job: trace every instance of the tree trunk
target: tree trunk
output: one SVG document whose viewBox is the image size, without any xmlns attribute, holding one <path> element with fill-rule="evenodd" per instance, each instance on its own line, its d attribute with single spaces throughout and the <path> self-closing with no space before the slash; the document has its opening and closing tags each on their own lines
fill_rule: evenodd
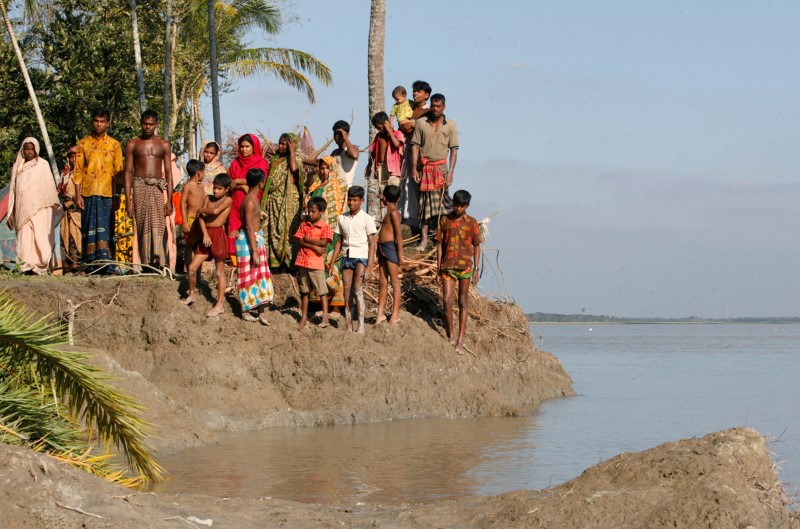
<svg viewBox="0 0 800 529">
<path fill-rule="evenodd" d="M 177 43 L 177 24 L 173 21 L 172 28 L 171 43 L 170 74 L 171 100 L 172 102 L 172 113 L 169 122 L 171 131 L 175 131 L 177 126 L 178 119 L 181 108 L 179 107 L 176 85 L 175 51 Z M 182 96 L 185 91 L 182 88 Z M 183 96 L 179 99 L 183 102 Z"/>
<path fill-rule="evenodd" d="M 197 159 L 196 132 L 196 113 L 194 101 L 194 97 L 187 101 L 189 108 L 188 133 L 188 150 L 190 159 Z"/>
<path fill-rule="evenodd" d="M 222 139 L 219 95 L 218 72 L 217 39 L 216 33 L 215 10 L 215 0 L 208 0 L 208 18 L 209 34 L 210 56 L 210 71 L 212 94 L 212 109 L 214 132 L 214 140 L 221 145 Z"/>
<path fill-rule="evenodd" d="M 140 44 L 140 40 L 136 10 L 136 0 L 129 0 L 130 6 L 132 23 L 133 41 L 135 63 L 139 93 L 139 101 L 140 111 L 143 112 L 146 110 L 146 103 L 144 77 Z"/>
<path fill-rule="evenodd" d="M 52 146 L 46 126 L 38 101 L 38 99 L 28 73 L 26 64 L 12 27 L 4 2 L 0 0 L 0 8 L 6 27 L 11 42 L 18 60 L 37 119 L 48 156 L 51 169 L 55 180 L 58 181 L 58 171 Z"/>
<path fill-rule="evenodd" d="M 163 102 L 164 107 L 163 124 L 163 137 L 168 140 L 170 135 L 171 126 L 170 115 L 170 103 L 172 80 L 173 80 L 172 71 L 172 5 L 172 0 L 167 0 L 166 15 L 165 57 L 164 83 Z"/>
<path fill-rule="evenodd" d="M 371 0 L 371 10 L 368 43 L 368 66 L 369 120 L 376 112 L 385 111 L 384 73 L 384 50 L 386 15 L 386 0 Z M 380 192 L 378 175 L 373 170 L 367 184 L 367 212 L 374 217 L 376 221 L 380 222 L 381 218 L 379 191 Z M 374 134 L 370 133 L 370 140 L 374 140 Z M 368 126 L 368 130 L 372 130 L 371 121 Z"/>
</svg>

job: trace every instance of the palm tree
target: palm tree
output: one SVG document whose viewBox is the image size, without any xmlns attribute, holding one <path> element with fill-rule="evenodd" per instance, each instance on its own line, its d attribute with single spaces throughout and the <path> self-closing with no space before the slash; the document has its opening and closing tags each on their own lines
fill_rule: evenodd
<svg viewBox="0 0 800 529">
<path fill-rule="evenodd" d="M 192 100 L 192 94 L 201 93 L 207 84 L 211 84 L 215 139 L 221 141 L 221 127 L 219 117 L 219 78 L 246 77 L 262 74 L 270 75 L 306 94 L 310 103 L 315 103 L 315 93 L 310 78 L 314 78 L 324 86 L 329 86 L 332 82 L 330 68 L 310 54 L 294 49 L 265 47 L 261 48 L 246 48 L 240 45 L 246 32 L 253 30 L 260 31 L 268 35 L 276 35 L 283 29 L 283 19 L 279 9 L 266 0 L 188 0 L 193 2 L 185 14 L 181 36 L 176 46 L 182 48 L 184 60 L 193 66 L 206 63 L 205 58 L 210 57 L 210 67 L 201 69 L 201 75 L 195 76 L 191 85 L 186 87 L 185 97 L 178 97 L 181 108 Z M 208 20 L 208 32 L 198 32 L 191 29 L 205 27 Z"/>
<path fill-rule="evenodd" d="M 48 154 L 48 157 L 54 179 L 58 180 L 58 170 L 56 163 L 52 145 L 42 113 L 39 104 L 38 99 L 29 75 L 26 64 L 11 24 L 5 3 L 5 0 L 0 0 L 0 8 L 7 31 L 21 69 L 37 119 L 45 146 Z M 26 11 L 31 12 L 35 5 L 29 2 L 26 6 Z"/>
<path fill-rule="evenodd" d="M 71 463 L 97 471 L 102 475 L 119 478 L 122 473 L 110 471 L 106 456 L 90 456 L 91 448 L 86 434 L 96 430 L 106 449 L 114 445 L 125 454 L 129 467 L 134 470 L 142 481 L 162 479 L 163 471 L 151 454 L 144 438 L 151 431 L 149 425 L 137 416 L 140 406 L 108 383 L 109 378 L 96 367 L 86 363 L 87 354 L 63 350 L 67 341 L 62 327 L 43 318 L 37 319 L 28 311 L 17 306 L 4 291 L 0 296 L 0 442 L 21 444 L 53 454 Z"/>
<path fill-rule="evenodd" d="M 386 0 L 372 0 L 371 5 L 370 24 L 368 40 L 368 69 L 369 119 L 380 111 L 385 111 L 384 64 L 384 50 L 386 19 Z M 377 174 L 373 174 L 367 181 L 367 199 L 368 213 L 373 216 L 376 220 L 380 219 L 380 201 L 379 197 L 380 185 Z M 367 129 L 372 130 L 371 120 Z"/>
</svg>

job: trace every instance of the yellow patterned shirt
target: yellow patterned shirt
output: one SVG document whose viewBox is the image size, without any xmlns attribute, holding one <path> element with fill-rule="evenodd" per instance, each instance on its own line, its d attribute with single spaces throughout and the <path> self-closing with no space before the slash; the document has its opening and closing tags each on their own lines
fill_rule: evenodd
<svg viewBox="0 0 800 529">
<path fill-rule="evenodd" d="M 111 197 L 113 177 L 123 169 L 123 161 L 121 145 L 118 141 L 106 134 L 102 138 L 96 139 L 92 136 L 88 136 L 80 140 L 77 145 L 77 153 L 73 179 L 76 185 L 81 184 L 81 195 L 85 197 L 94 196 Z"/>
</svg>

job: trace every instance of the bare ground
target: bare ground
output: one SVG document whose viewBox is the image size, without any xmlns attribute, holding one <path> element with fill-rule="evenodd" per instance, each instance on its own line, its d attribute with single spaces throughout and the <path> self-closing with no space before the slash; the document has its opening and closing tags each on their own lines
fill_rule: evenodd
<svg viewBox="0 0 800 529">
<path fill-rule="evenodd" d="M 515 414 L 548 398 L 572 395 L 571 380 L 554 356 L 534 348 L 524 315 L 517 306 L 482 301 L 468 327 L 468 352 L 459 355 L 445 341 L 435 306 L 417 316 L 402 311 L 399 325 L 369 326 L 365 337 L 336 327 L 321 329 L 313 324 L 298 332 L 297 297 L 290 276 L 276 276 L 276 303 L 269 315 L 270 327 L 242 321 L 233 300 L 220 318 L 207 318 L 210 295 L 188 308 L 179 302 L 179 283 L 160 278 L 20 278 L 3 284 L 13 297 L 40 314 L 65 315 L 70 304 L 82 304 L 75 312 L 75 347 L 93 352 L 95 361 L 108 367 L 120 380 L 118 384 L 148 407 L 145 415 L 157 428 L 156 448 L 174 450 L 213 441 L 215 431 L 259 429 L 279 425 L 317 425 L 372 422 L 402 418 L 443 417 L 447 418 Z"/>
</svg>

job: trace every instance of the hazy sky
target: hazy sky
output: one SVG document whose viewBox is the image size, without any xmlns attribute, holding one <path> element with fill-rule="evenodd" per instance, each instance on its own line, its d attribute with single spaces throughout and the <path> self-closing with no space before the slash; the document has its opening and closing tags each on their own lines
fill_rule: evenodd
<svg viewBox="0 0 800 529">
<path fill-rule="evenodd" d="M 423 79 L 447 97 L 446 115 L 459 123 L 460 147 L 455 186 L 473 192 L 471 214 L 479 219 L 497 210 L 487 246 L 498 250 L 511 295 L 528 312 L 581 312 L 627 316 L 800 316 L 800 183 L 797 176 L 800 165 L 800 2 L 668 1 L 432 2 L 389 0 L 385 49 L 387 105 L 392 87 Z M 363 147 L 368 137 L 366 49 L 371 2 L 304 0 L 293 7 L 300 20 L 272 41 L 253 36 L 253 46 L 295 47 L 314 54 L 333 70 L 334 86 L 317 88 L 317 104 L 311 107 L 303 96 L 267 76 L 237 83 L 235 92 L 222 95 L 223 126 L 239 133 L 261 130 L 274 137 L 304 121 L 319 145 L 330 138 L 333 121 L 354 118 L 352 139 Z M 486 280 L 486 290 L 500 291 L 494 282 Z"/>
</svg>

